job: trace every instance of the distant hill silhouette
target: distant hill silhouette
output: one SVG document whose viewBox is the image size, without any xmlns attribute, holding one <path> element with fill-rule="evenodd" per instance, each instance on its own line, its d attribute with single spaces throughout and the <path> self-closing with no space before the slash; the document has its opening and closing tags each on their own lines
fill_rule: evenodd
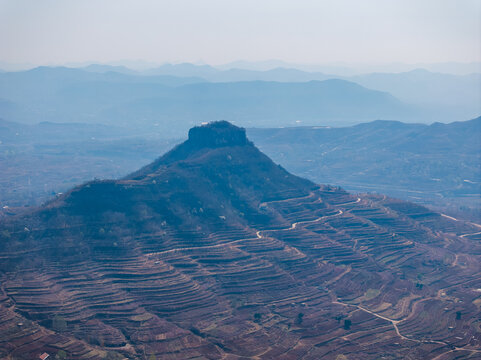
<svg viewBox="0 0 481 360">
<path fill-rule="evenodd" d="M 375 73 L 350 77 L 346 78 L 346 80 L 352 81 L 371 89 L 388 92 L 402 101 L 412 104 L 416 104 L 420 106 L 425 113 L 425 118 L 434 121 L 448 117 L 455 118 L 470 118 L 479 115 L 481 111 L 481 74 L 477 73 L 466 75 L 456 75 L 436 73 L 421 69 L 396 74 L 382 73 Z M 437 113 L 430 110 L 434 107 L 438 107 L 440 111 Z M 441 111 L 444 111 L 444 117 Z"/>
<path fill-rule="evenodd" d="M 175 65 L 167 64 L 151 70 L 147 73 L 152 74 L 183 76 L 198 76 L 210 81 L 219 82 L 252 81 L 306 82 L 315 80 L 319 81 L 338 78 L 353 82 L 373 90 L 387 92 L 402 101 L 417 106 L 417 111 L 413 119 L 419 122 L 448 121 L 458 118 L 468 118 L 473 117 L 481 113 L 481 74 L 456 75 L 440 73 L 419 69 L 397 73 L 379 72 L 353 76 L 345 76 L 337 75 L 334 67 L 327 73 L 302 71 L 294 68 L 289 68 L 287 64 L 268 70 L 258 71 L 236 68 L 221 70 L 204 65 L 181 64 Z M 399 120 L 405 119 L 403 113 L 391 118 Z"/>
<path fill-rule="evenodd" d="M 327 121 L 331 123 L 350 123 L 379 118 L 408 118 L 416 113 L 415 109 L 401 102 L 387 93 L 369 90 L 346 80 L 335 80 L 285 83 L 257 81 L 222 83 L 209 83 L 198 77 L 177 77 L 169 75 L 149 76 L 126 74 L 110 71 L 94 72 L 77 69 L 43 67 L 23 72 L 0 74 L 0 98 L 11 103 L 9 110 L 0 105 L 0 117 L 15 121 L 34 123 L 42 121 L 100 123 L 135 128 L 150 132 L 156 125 L 161 127 L 167 136 L 181 136 L 193 125 L 212 119 L 229 119 L 243 126 L 277 126 L 294 125 L 298 122 L 315 125 Z"/>
<path fill-rule="evenodd" d="M 282 68 L 260 71 L 240 69 L 220 70 L 206 65 L 202 66 L 190 64 L 166 65 L 143 72 L 137 72 L 124 67 L 93 64 L 81 69 L 58 67 L 40 67 L 28 71 L 0 73 L 0 117 L 15 121 L 33 123 L 41 121 L 60 122 L 81 122 L 111 124 L 126 126 L 150 132 L 155 125 L 164 128 L 168 136 L 180 137 L 193 125 L 215 118 L 227 118 L 243 126 L 292 126 L 298 124 L 340 126 L 379 119 L 392 119 L 413 122 L 450 122 L 455 119 L 475 117 L 480 113 L 480 74 L 474 74 L 461 76 L 435 73 L 424 70 L 395 74 L 378 73 L 347 77 Z"/>
</svg>

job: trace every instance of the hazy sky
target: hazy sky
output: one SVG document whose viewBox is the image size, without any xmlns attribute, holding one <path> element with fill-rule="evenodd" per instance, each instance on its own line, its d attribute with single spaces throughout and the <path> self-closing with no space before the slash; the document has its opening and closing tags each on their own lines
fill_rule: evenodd
<svg viewBox="0 0 481 360">
<path fill-rule="evenodd" d="M 301 63 L 327 63 L 340 61 L 349 63 L 428 62 L 466 62 L 481 61 L 481 0 L 256 0 L 77 0 L 0 0 L 0 62 L 43 64 L 90 61 L 106 62 L 123 59 L 141 59 L 159 63 L 189 61 L 219 64 L 241 59 L 253 61 L 272 59 Z"/>
</svg>

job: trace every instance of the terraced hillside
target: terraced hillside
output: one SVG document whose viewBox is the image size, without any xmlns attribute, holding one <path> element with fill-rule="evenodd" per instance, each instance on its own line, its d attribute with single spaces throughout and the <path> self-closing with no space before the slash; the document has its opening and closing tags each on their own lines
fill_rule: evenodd
<svg viewBox="0 0 481 360">
<path fill-rule="evenodd" d="M 188 140 L 143 169 L 121 180 L 91 182 L 76 188 L 35 211 L 1 220 L 0 358 L 34 359 L 43 352 L 73 359 L 131 358 L 136 359 L 469 359 L 481 358 L 481 226 L 434 213 L 421 206 L 377 195 L 354 196 L 337 187 L 319 186 L 290 174 L 257 150 L 246 138 L 244 130 L 223 121 L 191 129 Z"/>
<path fill-rule="evenodd" d="M 349 191 L 364 192 L 376 192 L 420 204 L 444 212 L 449 212 L 452 216 L 466 218 L 477 222 L 481 221 L 481 128 L 481 116 L 471 120 L 453 122 L 449 124 L 434 123 L 430 125 L 422 124 L 410 124 L 393 121 L 380 120 L 344 128 L 316 127 L 301 127 L 270 129 L 248 129 L 248 135 L 263 152 L 292 172 L 315 182 L 340 185 Z"/>
</svg>

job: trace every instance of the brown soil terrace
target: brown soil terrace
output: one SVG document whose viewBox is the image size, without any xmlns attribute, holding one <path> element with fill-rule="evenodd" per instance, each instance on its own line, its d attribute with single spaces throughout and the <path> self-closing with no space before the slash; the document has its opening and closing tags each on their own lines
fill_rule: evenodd
<svg viewBox="0 0 481 360">
<path fill-rule="evenodd" d="M 3 276 L 0 331 L 2 357 L 64 350 L 74 359 L 100 359 L 110 350 L 128 357 L 141 358 L 154 354 L 158 358 L 207 358 L 232 359 L 245 357 L 263 359 L 334 359 L 342 353 L 349 359 L 385 358 L 434 359 L 476 358 L 481 352 L 481 325 L 480 316 L 481 282 L 479 268 L 480 245 L 470 239 L 480 233 L 472 230 L 477 224 L 461 224 L 456 220 L 438 216 L 402 202 L 375 196 L 354 197 L 320 188 L 308 195 L 264 203 L 282 213 L 287 224 L 278 228 L 226 230 L 213 234 L 206 245 L 160 249 L 138 248 L 135 255 L 114 259 L 108 256 L 102 261 L 85 261 L 60 270 L 56 264 L 45 264 L 42 271 L 8 272 Z M 66 325 L 56 329 L 50 324 L 54 315 L 65 320 Z M 166 231 L 172 242 L 180 235 Z M 346 319 L 352 321 L 349 330 L 343 326 Z M 422 281 L 423 288 L 414 286 Z M 302 321 L 297 320 L 302 312 Z"/>
<path fill-rule="evenodd" d="M 0 227 L 0 359 L 37 359 L 40 354 L 86 360 L 125 358 L 136 359 L 343 359 L 354 360 L 377 359 L 481 359 L 481 242 L 480 225 L 435 213 L 423 207 L 376 194 L 352 195 L 335 186 L 319 186 L 292 175 L 273 163 L 248 142 L 242 130 L 222 122 L 191 132 L 191 138 L 155 162 L 122 180 L 96 181 L 78 187 L 33 212 L 2 220 Z"/>
</svg>

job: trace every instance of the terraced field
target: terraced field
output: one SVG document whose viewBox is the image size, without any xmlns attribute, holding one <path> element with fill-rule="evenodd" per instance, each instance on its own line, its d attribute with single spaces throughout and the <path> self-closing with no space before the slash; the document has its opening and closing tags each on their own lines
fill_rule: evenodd
<svg viewBox="0 0 481 360">
<path fill-rule="evenodd" d="M 193 132 L 188 141 L 151 165 L 122 180 L 87 183 L 40 209 L 8 219 L 1 227 L 0 358 L 34 359 L 42 352 L 57 354 L 62 350 L 72 359 L 132 358 L 141 359 L 436 359 L 481 359 L 481 260 L 480 225 L 436 214 L 423 207 L 377 195 L 352 195 L 335 186 L 318 186 L 290 174 L 273 163 L 242 137 L 242 130 L 218 122 L 201 128 L 213 142 L 200 141 Z"/>
</svg>

